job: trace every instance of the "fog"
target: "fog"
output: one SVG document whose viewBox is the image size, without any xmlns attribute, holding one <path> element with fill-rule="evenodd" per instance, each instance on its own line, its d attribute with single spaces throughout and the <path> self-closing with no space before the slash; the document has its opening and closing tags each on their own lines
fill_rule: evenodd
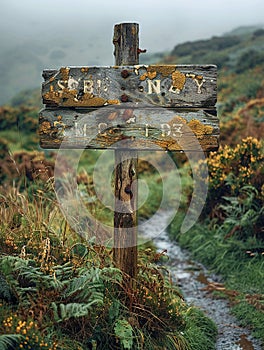
<svg viewBox="0 0 264 350">
<path fill-rule="evenodd" d="M 199 0 L 187 0 L 183 1 L 175 0 L 165 0 L 161 1 L 155 0 L 128 1 L 114 0 L 105 1 L 99 0 L 94 1 L 82 0 L 1 0 L 1 34 L 0 38 L 2 50 L 18 42 L 22 44 L 34 39 L 39 42 L 48 40 L 55 41 L 68 39 L 70 43 L 75 40 L 84 47 L 91 45 L 92 49 L 91 57 L 100 64 L 111 64 L 113 60 L 112 55 L 112 37 L 113 25 L 120 22 L 133 21 L 140 23 L 140 42 L 142 48 L 147 48 L 149 52 L 157 52 L 172 49 L 177 43 L 192 40 L 209 37 L 222 34 L 238 26 L 250 25 L 263 23 L 264 0 Z"/>
<path fill-rule="evenodd" d="M 122 22 L 137 22 L 140 26 L 140 48 L 147 49 L 148 54 L 164 51 L 171 51 L 175 45 L 182 42 L 209 38 L 216 35 L 221 35 L 239 26 L 263 24 L 264 0 L 199 0 L 165 0 L 161 1 L 155 0 L 128 1 L 114 0 L 105 1 L 101 0 L 90 1 L 86 0 L 0 0 L 1 17 L 0 26 L 0 79 L 6 83 L 5 89 L 0 86 L 0 104 L 14 93 L 25 88 L 38 86 L 41 82 L 41 69 L 46 68 L 51 68 L 63 65 L 110 65 L 114 63 L 112 38 L 114 24 Z"/>
</svg>

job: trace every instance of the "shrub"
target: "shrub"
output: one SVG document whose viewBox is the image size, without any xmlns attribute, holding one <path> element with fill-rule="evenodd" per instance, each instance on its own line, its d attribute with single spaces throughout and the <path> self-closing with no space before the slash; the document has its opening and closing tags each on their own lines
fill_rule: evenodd
<svg viewBox="0 0 264 350">
<path fill-rule="evenodd" d="M 262 52 L 255 50 L 249 50 L 242 54 L 239 58 L 236 65 L 236 69 L 235 69 L 237 73 L 240 73 L 244 71 L 255 67 L 260 64 L 262 64 L 264 59 L 264 55 Z"/>
<path fill-rule="evenodd" d="M 207 52 L 224 50 L 225 49 L 236 45 L 240 43 L 241 39 L 239 37 L 233 36 L 225 36 L 223 37 L 212 37 L 211 39 L 207 40 L 200 40 L 192 42 L 187 42 L 182 44 L 178 44 L 173 50 L 171 53 L 172 56 L 185 56 L 194 54 L 197 51 L 202 51 L 206 53 Z"/>
<path fill-rule="evenodd" d="M 263 185 L 264 175 L 264 164 L 263 143 L 252 137 L 248 137 L 235 147 L 226 146 L 222 147 L 216 152 L 212 152 L 207 159 L 207 163 L 209 174 L 209 189 L 207 201 L 203 212 L 205 216 L 218 217 L 219 221 L 224 219 L 223 212 L 224 207 L 220 205 L 229 202 L 235 211 L 236 205 L 240 206 L 246 197 L 243 189 L 247 188 L 251 188 L 254 195 L 251 199 L 250 204 L 244 214 L 250 209 L 255 210 L 254 206 L 261 206 L 264 202 L 264 189 Z M 256 232 L 261 232 L 263 223 L 256 221 Z M 199 172 L 203 174 L 205 163 L 200 161 L 199 168 Z"/>
</svg>

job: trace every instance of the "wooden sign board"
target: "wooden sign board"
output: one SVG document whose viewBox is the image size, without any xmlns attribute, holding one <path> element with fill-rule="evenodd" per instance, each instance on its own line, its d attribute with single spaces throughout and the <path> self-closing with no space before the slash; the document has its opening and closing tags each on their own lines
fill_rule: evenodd
<svg viewBox="0 0 264 350">
<path fill-rule="evenodd" d="M 155 108 L 133 108 L 133 104 L 128 103 L 126 108 L 118 108 L 109 106 L 91 111 L 84 110 L 56 109 L 45 109 L 40 112 L 40 128 L 39 130 L 42 148 L 58 148 L 61 146 L 68 148 L 115 149 L 122 148 L 127 149 L 156 150 L 160 149 L 173 151 L 190 150 L 197 150 L 197 139 L 205 151 L 210 151 L 215 149 L 218 145 L 219 127 L 215 109 L 201 110 L 182 110 Z"/>
<path fill-rule="evenodd" d="M 47 70 L 43 71 L 44 82 L 42 88 L 42 97 L 47 109 L 41 110 L 39 118 L 39 127 L 40 143 L 42 148 L 58 148 L 62 145 L 66 148 L 116 149 L 118 148 L 143 150 L 160 149 L 175 151 L 197 150 L 196 138 L 204 151 L 211 151 L 218 148 L 219 126 L 215 108 L 217 93 L 217 68 L 213 65 L 135 65 L 133 66 L 96 67 L 66 67 L 59 70 Z"/>
<path fill-rule="evenodd" d="M 43 76 L 45 80 L 42 91 L 43 102 L 48 106 L 65 107 L 99 107 L 109 105 L 119 105 L 128 102 L 148 104 L 164 107 L 213 107 L 216 102 L 217 91 L 216 84 L 216 77 L 217 71 L 216 66 L 212 65 L 198 66 L 190 66 L 186 65 L 180 66 L 173 65 L 147 66 L 138 65 L 123 67 L 84 67 L 62 68 L 58 71 L 50 70 L 44 71 Z"/>
</svg>

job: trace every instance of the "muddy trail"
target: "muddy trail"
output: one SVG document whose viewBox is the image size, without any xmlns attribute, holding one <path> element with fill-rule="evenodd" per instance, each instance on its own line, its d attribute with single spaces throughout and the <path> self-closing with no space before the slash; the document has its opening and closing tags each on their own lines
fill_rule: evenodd
<svg viewBox="0 0 264 350">
<path fill-rule="evenodd" d="M 192 260 L 189 253 L 178 246 L 176 242 L 170 241 L 167 231 L 164 228 L 170 216 L 168 212 L 155 215 L 154 220 L 144 223 L 144 239 L 147 231 L 147 237 L 152 238 L 159 252 L 166 250 L 169 258 L 168 262 L 166 262 L 166 268 L 170 271 L 172 279 L 180 287 L 185 299 L 188 304 L 197 306 L 203 310 L 205 314 L 213 320 L 217 326 L 218 332 L 216 350 L 262 350 L 261 342 L 252 337 L 249 330 L 244 328 L 240 327 L 238 322 L 231 313 L 229 304 L 227 300 L 213 298 L 211 292 L 209 294 L 210 286 L 221 286 L 221 279 L 219 276 L 212 274 L 201 264 Z"/>
</svg>

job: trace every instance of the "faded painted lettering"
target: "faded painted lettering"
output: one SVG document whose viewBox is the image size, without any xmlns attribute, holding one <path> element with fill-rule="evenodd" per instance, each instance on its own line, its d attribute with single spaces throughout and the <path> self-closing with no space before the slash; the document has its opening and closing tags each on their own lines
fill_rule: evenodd
<svg viewBox="0 0 264 350">
<path fill-rule="evenodd" d="M 147 80 L 148 88 L 148 94 L 157 93 L 155 94 L 160 94 L 161 90 L 161 80 Z"/>
<path fill-rule="evenodd" d="M 162 137 L 170 136 L 175 137 L 181 137 L 183 133 L 182 129 L 183 125 L 184 124 L 172 124 L 172 127 L 171 125 L 167 123 L 162 123 L 164 124 L 161 124 Z"/>
</svg>

